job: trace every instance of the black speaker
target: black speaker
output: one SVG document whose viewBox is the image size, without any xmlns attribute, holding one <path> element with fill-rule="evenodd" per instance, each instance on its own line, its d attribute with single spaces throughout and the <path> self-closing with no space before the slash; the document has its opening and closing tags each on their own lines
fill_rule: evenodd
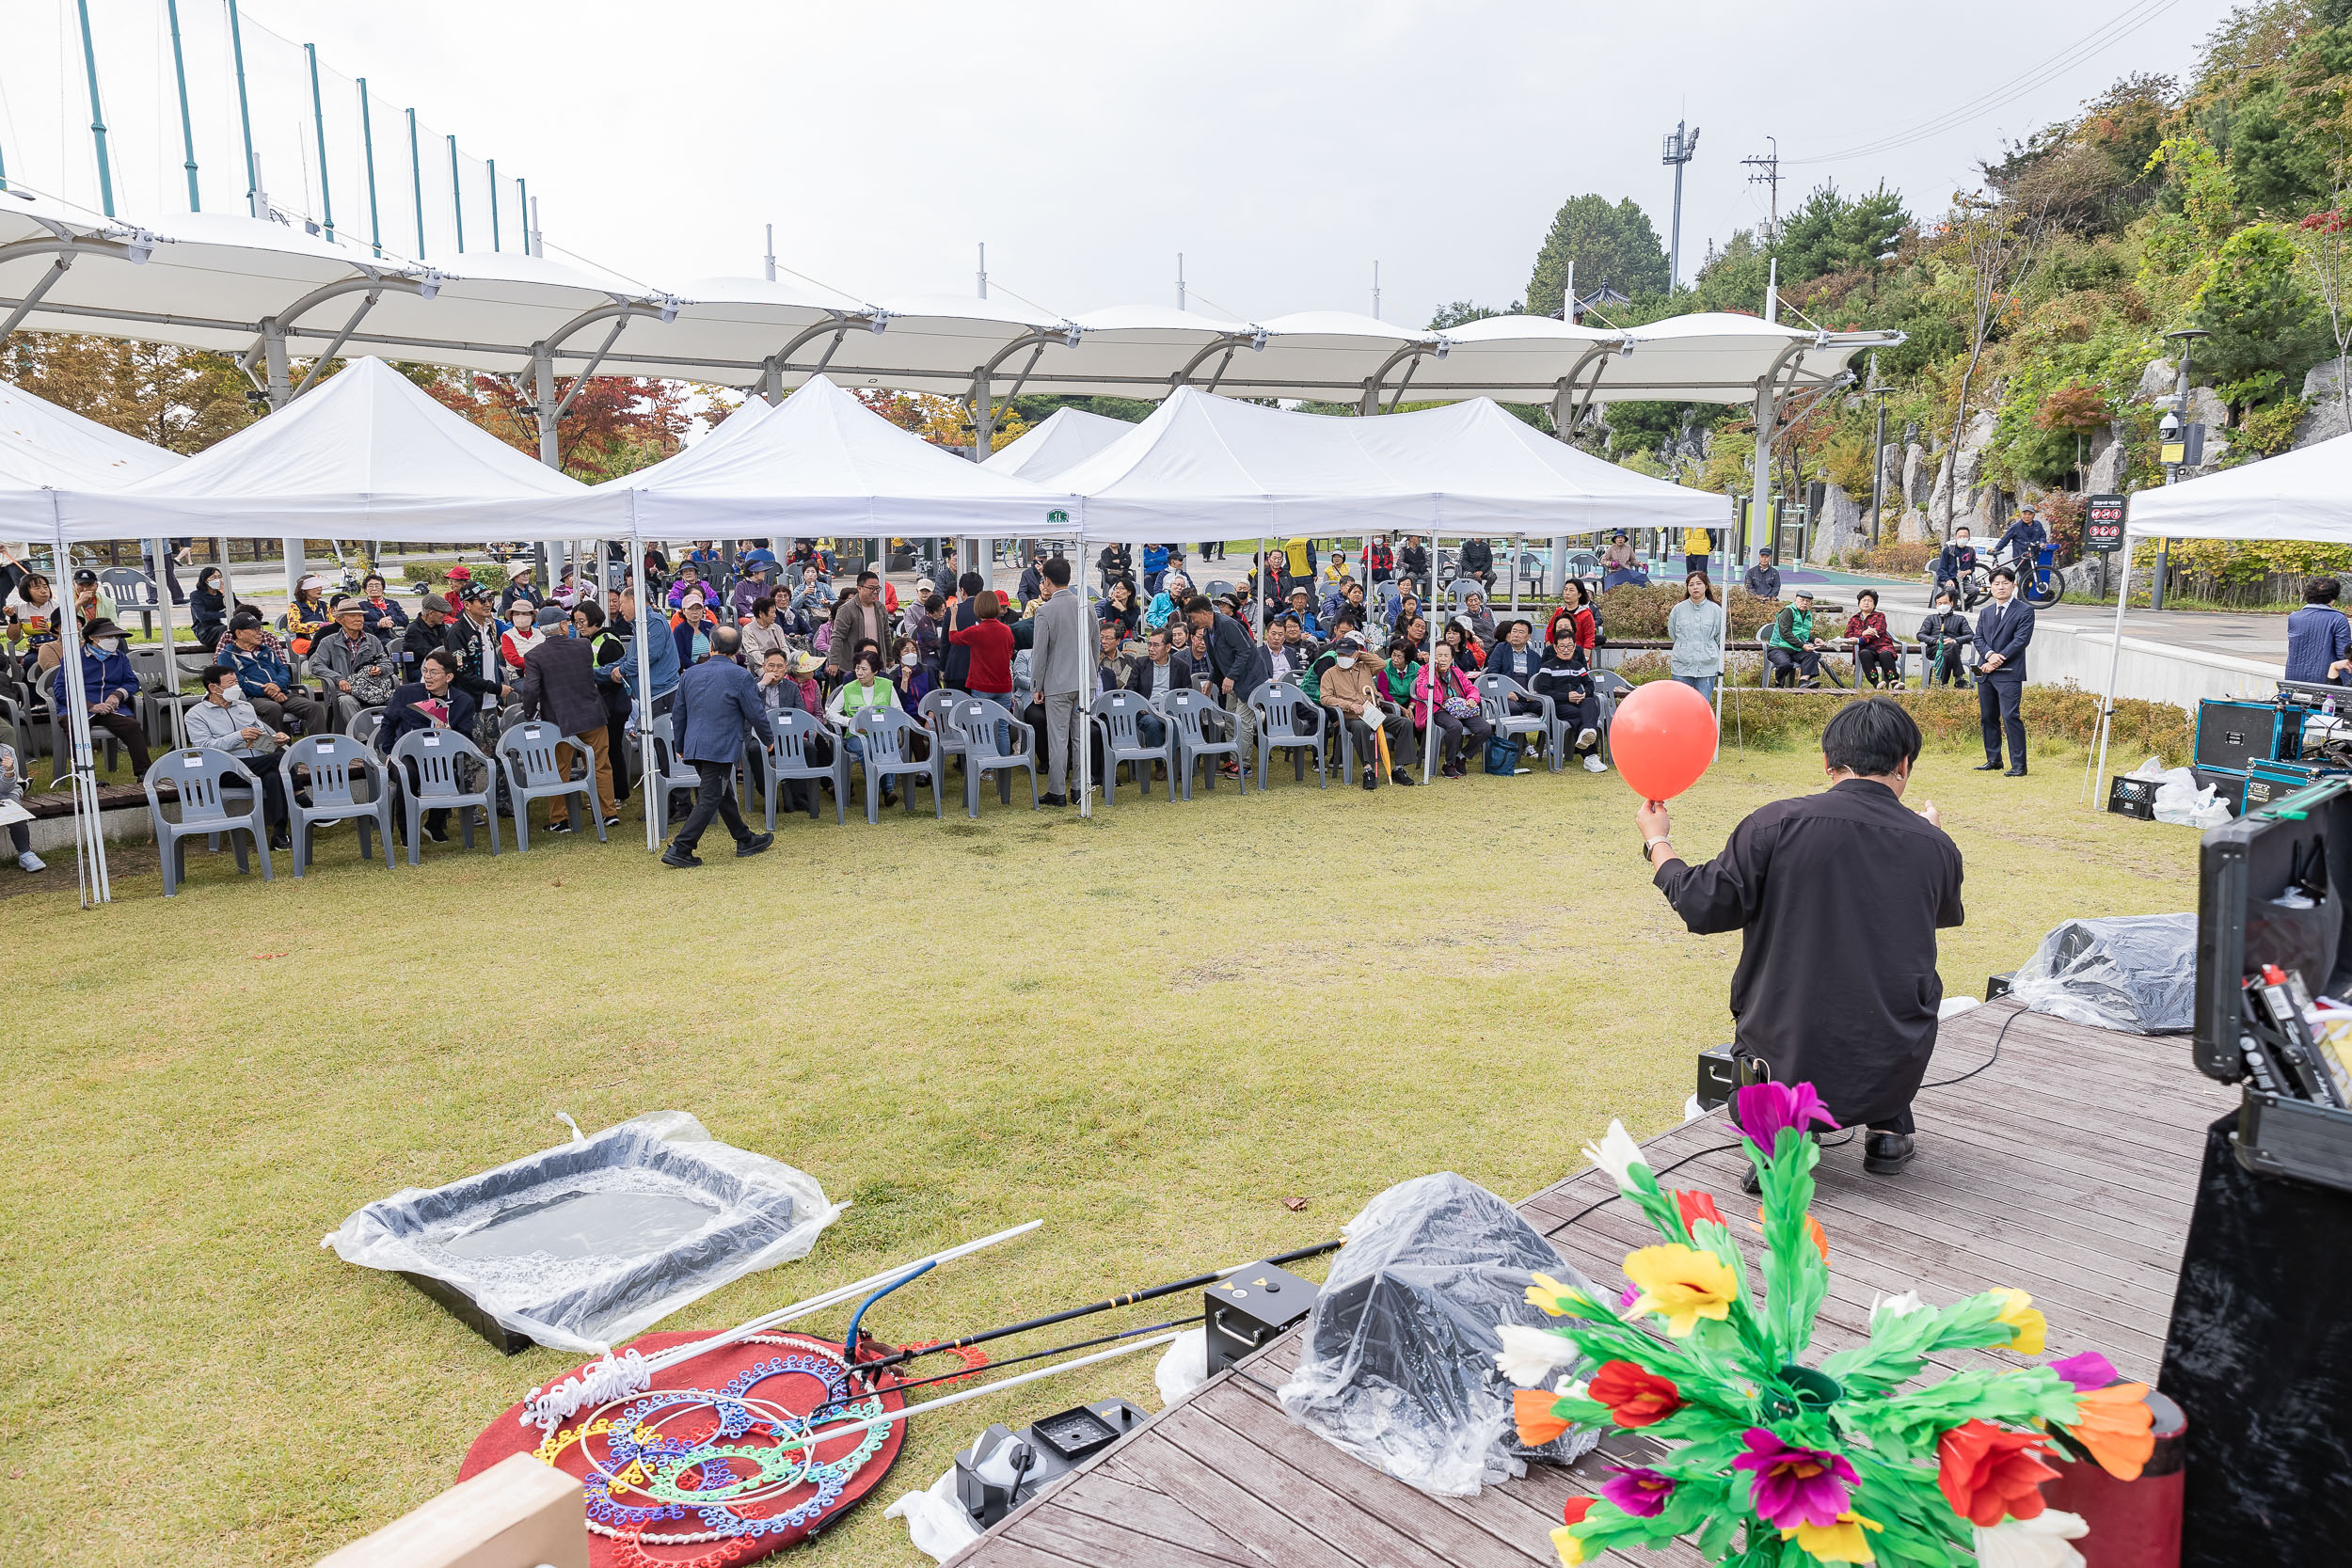
<svg viewBox="0 0 2352 1568">
<path fill-rule="evenodd" d="M 2224 769 L 2244 773 L 2254 762 L 2300 756 L 2303 712 L 2298 706 L 2282 708 L 2273 703 L 2208 699 L 2200 703 L 2193 761 L 2196 768 Z"/>
</svg>

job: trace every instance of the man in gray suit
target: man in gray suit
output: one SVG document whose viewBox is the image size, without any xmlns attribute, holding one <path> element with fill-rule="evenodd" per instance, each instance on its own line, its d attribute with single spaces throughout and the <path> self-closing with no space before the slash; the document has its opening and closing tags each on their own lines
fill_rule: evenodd
<svg viewBox="0 0 2352 1568">
<path fill-rule="evenodd" d="M 752 676 L 733 660 L 741 644 L 739 628 L 722 625 L 710 633 L 711 657 L 687 670 L 679 680 L 672 714 L 679 759 L 693 767 L 699 778 L 695 807 L 662 856 L 663 863 L 683 869 L 703 864 L 693 850 L 714 816 L 720 817 L 736 841 L 738 857 L 755 855 L 771 847 L 773 834 L 753 832 L 743 819 L 732 794 L 733 773 L 741 756 L 746 728 L 765 725 L 764 705 Z"/>
<path fill-rule="evenodd" d="M 1057 807 L 1071 803 L 1066 783 L 1073 769 L 1073 744 L 1080 740 L 1079 707 L 1094 662 L 1095 636 L 1082 594 L 1071 586 L 1072 570 L 1068 557 L 1055 556 L 1042 564 L 1041 599 L 1034 613 L 1035 633 L 1031 652 L 1031 676 L 1044 711 L 1047 752 L 1047 782 L 1042 802 Z"/>
</svg>

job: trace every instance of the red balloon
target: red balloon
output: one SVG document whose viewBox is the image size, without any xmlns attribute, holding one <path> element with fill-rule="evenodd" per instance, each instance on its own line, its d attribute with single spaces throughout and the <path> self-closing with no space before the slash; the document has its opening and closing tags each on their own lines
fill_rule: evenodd
<svg viewBox="0 0 2352 1568">
<path fill-rule="evenodd" d="M 1645 682 L 1617 704 L 1609 733 L 1610 747 L 1622 779 L 1645 800 L 1663 802 L 1686 791 L 1703 776 L 1717 752 L 1719 735 L 1716 716 L 1708 702 L 1693 689 L 1672 679 Z"/>
</svg>

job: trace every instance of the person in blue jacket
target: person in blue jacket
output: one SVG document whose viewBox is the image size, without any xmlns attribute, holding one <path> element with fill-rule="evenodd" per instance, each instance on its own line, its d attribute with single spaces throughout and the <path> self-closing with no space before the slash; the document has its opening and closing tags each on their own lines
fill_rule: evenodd
<svg viewBox="0 0 2352 1568">
<path fill-rule="evenodd" d="M 627 652 L 617 661 L 598 667 L 599 679 L 620 683 L 634 700 L 639 696 L 640 656 L 646 657 L 652 714 L 669 712 L 679 683 L 681 667 L 675 640 L 666 614 L 648 612 L 645 638 L 636 637 L 637 610 L 633 589 L 625 587 L 614 594 L 612 624 L 629 630 Z"/>
<path fill-rule="evenodd" d="M 80 652 L 82 697 L 92 731 L 111 735 L 131 752 L 135 777 L 143 777 L 151 763 L 144 733 L 134 713 L 139 681 L 123 649 L 125 638 L 120 626 L 101 616 L 83 627 Z M 70 711 L 66 672 L 60 662 L 53 683 L 54 710 L 61 715 Z"/>
<path fill-rule="evenodd" d="M 772 845 L 773 834 L 752 832 L 733 798 L 732 784 L 746 733 L 760 733 L 768 727 L 764 705 L 754 678 L 736 660 L 741 636 L 737 627 L 720 626 L 711 633 L 712 656 L 685 672 L 679 681 L 673 711 L 678 760 L 694 768 L 699 781 L 694 808 L 661 857 L 664 864 L 683 868 L 703 864 L 694 850 L 714 816 L 720 818 L 736 841 L 738 857 L 755 855 Z"/>
</svg>

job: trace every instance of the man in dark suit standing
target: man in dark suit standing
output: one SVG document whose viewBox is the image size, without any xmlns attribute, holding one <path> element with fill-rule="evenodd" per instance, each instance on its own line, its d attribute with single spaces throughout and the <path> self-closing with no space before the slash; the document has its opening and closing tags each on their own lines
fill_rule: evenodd
<svg viewBox="0 0 2352 1568">
<path fill-rule="evenodd" d="M 2009 566 L 1993 569 L 1990 585 L 1994 602 L 1979 613 L 1975 637 L 1980 653 L 1979 704 L 1986 759 L 1976 770 L 2001 769 L 2004 733 L 2010 752 L 2006 777 L 2025 776 L 2027 771 L 2026 740 L 2019 706 L 2026 677 L 2026 651 L 2034 632 L 2035 613 L 2030 606 L 2015 596 L 2016 577 Z"/>
<path fill-rule="evenodd" d="M 752 675 L 735 661 L 741 637 L 737 627 L 719 626 L 711 633 L 711 657 L 688 669 L 680 678 L 673 711 L 679 759 L 693 766 L 699 778 L 695 807 L 662 856 L 664 864 L 683 868 L 703 864 L 694 850 L 714 816 L 720 817 L 736 841 L 738 857 L 755 855 L 772 845 L 772 833 L 754 833 L 744 821 L 732 794 L 733 771 L 741 755 L 746 728 L 765 725 L 764 705 Z"/>
</svg>

